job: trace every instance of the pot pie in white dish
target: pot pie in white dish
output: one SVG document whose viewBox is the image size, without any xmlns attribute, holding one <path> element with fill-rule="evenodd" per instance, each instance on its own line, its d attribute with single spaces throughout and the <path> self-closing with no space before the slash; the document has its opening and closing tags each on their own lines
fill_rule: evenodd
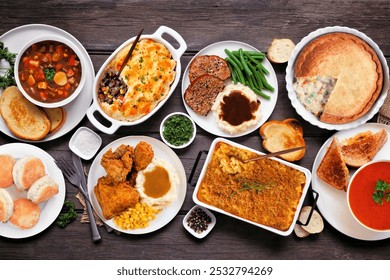
<svg viewBox="0 0 390 280">
<path fill-rule="evenodd" d="M 362 33 L 352 29 L 343 27 L 329 27 L 312 32 L 298 44 L 288 64 L 286 77 L 287 87 L 292 104 L 303 118 L 313 124 L 322 128 L 339 130 L 351 128 L 366 122 L 378 111 L 386 96 L 388 85 L 388 69 L 386 60 L 378 47 L 372 40 Z"/>
</svg>

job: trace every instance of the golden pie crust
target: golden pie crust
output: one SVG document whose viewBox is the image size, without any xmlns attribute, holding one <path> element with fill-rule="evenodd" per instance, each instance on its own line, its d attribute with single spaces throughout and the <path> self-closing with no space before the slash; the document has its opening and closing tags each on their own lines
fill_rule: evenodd
<svg viewBox="0 0 390 280">
<path fill-rule="evenodd" d="M 336 32 L 323 35 L 315 39 L 302 49 L 297 58 L 294 68 L 296 78 L 315 76 L 327 76 L 337 79 L 336 84 L 327 101 L 320 117 L 320 121 L 333 124 L 342 124 L 354 121 L 368 112 L 380 94 L 383 86 L 383 72 L 381 63 L 376 53 L 365 41 L 354 35 L 346 33 L 340 33 Z"/>
</svg>

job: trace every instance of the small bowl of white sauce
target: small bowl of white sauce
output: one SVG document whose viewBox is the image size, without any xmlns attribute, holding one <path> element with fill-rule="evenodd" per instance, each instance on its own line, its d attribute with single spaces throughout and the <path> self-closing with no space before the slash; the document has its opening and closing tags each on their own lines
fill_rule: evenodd
<svg viewBox="0 0 390 280">
<path fill-rule="evenodd" d="M 80 127 L 72 136 L 69 142 L 69 147 L 71 151 L 80 157 L 85 160 L 90 160 L 97 152 L 102 144 L 102 140 L 100 136 L 92 130 L 87 127 Z"/>
</svg>

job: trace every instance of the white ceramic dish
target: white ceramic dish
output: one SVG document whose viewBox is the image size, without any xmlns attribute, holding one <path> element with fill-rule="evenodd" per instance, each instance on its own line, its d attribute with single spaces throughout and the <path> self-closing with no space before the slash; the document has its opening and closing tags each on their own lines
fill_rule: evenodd
<svg viewBox="0 0 390 280">
<path fill-rule="evenodd" d="M 380 160 L 374 160 L 365 164 L 356 170 L 351 178 L 350 178 L 348 186 L 347 194 L 347 198 L 348 210 L 349 208 L 351 214 L 358 223 L 362 226 L 369 230 L 376 232 L 384 233 L 389 232 L 390 234 L 390 229 L 383 229 L 383 230 L 372 228 L 367 225 L 356 216 L 353 210 L 353 207 L 350 202 L 351 185 L 356 187 L 354 188 L 359 190 L 361 185 L 352 184 L 353 181 L 359 172 L 360 172 L 368 166 L 379 162 L 382 163 L 390 163 L 390 160 L 386 160 L 382 159 Z M 381 179 L 385 179 L 384 178 L 380 178 L 376 177 L 378 178 L 373 178 L 373 180 Z M 364 201 L 362 201 L 362 205 L 368 203 Z M 387 174 L 390 174 L 390 170 L 387 170 Z M 369 199 L 372 200 L 371 196 Z M 382 206 L 377 206 L 380 207 L 384 207 Z M 375 184 L 372 185 L 375 186 Z M 373 211 L 375 211 L 374 208 Z M 360 205 L 360 200 L 359 203 Z M 374 213 L 376 212 L 371 212 Z"/>
<path fill-rule="evenodd" d="M 181 86 L 183 103 L 188 113 L 195 122 L 197 124 L 203 129 L 208 132 L 215 135 L 227 138 L 239 137 L 250 133 L 259 128 L 270 116 L 275 108 L 278 95 L 278 85 L 276 75 L 270 62 L 264 57 L 263 65 L 270 73 L 267 77 L 269 84 L 275 88 L 274 92 L 271 92 L 264 90 L 264 93 L 268 94 L 271 98 L 268 100 L 258 97 L 261 103 L 260 109 L 262 113 L 262 116 L 259 122 L 255 125 L 251 126 L 245 131 L 235 134 L 231 134 L 222 130 L 217 124 L 212 112 L 211 112 L 206 116 L 202 116 L 194 112 L 187 104 L 184 99 L 184 94 L 190 83 L 189 78 L 189 67 L 195 57 L 202 55 L 217 55 L 225 59 L 227 56 L 224 50 L 225 48 L 231 51 L 240 49 L 241 47 L 243 50 L 258 51 L 255 47 L 245 43 L 236 41 L 222 41 L 210 45 L 204 48 L 196 54 L 189 63 L 184 72 Z M 231 83 L 231 79 L 229 79 L 224 83 L 228 84 Z"/>
<path fill-rule="evenodd" d="M 176 149 L 180 149 L 188 147 L 194 140 L 196 135 L 196 126 L 194 122 L 191 118 L 191 117 L 184 113 L 180 112 L 175 112 L 166 116 L 161 123 L 160 128 L 160 136 L 164 142 L 166 144 L 170 147 Z M 176 146 L 168 142 L 165 138 L 163 134 L 164 130 L 165 122 L 171 117 L 176 115 L 180 115 L 185 117 L 190 120 L 193 128 L 194 129 L 193 134 L 190 140 L 184 144 L 180 145 L 181 146 Z"/>
<path fill-rule="evenodd" d="M 139 40 L 148 38 L 160 43 L 167 47 L 173 58 L 176 62 L 176 70 L 175 78 L 171 86 L 168 94 L 151 112 L 139 119 L 133 122 L 119 121 L 107 115 L 100 107 L 97 92 L 98 84 L 104 71 L 107 66 L 114 58 L 120 50 L 127 46 L 135 40 L 135 36 L 125 42 L 114 51 L 101 67 L 96 76 L 93 87 L 93 103 L 87 112 L 87 117 L 96 128 L 107 134 L 113 134 L 120 126 L 131 126 L 139 124 L 147 120 L 162 107 L 172 94 L 176 87 L 179 81 L 181 73 L 181 66 L 180 59 L 182 55 L 187 48 L 187 45 L 181 35 L 171 28 L 164 26 L 160 26 L 156 31 L 156 32 L 150 35 L 142 35 Z M 106 119 L 110 122 L 110 126 L 103 125 L 93 114 L 97 111 Z M 178 42 L 179 46 L 176 50 L 170 43 L 163 38 L 165 34 L 170 36 Z"/>
<path fill-rule="evenodd" d="M 216 223 L 216 219 L 214 214 L 206 208 L 198 205 L 195 205 L 185 216 L 183 220 L 183 225 L 186 230 L 191 234 L 197 238 L 201 239 L 205 237 L 211 232 L 214 227 Z M 200 209 L 202 210 L 211 218 L 211 222 L 208 225 L 207 229 L 203 231 L 200 233 L 198 233 L 188 225 L 188 222 L 187 222 L 191 215 L 193 211 L 198 210 L 196 209 Z"/>
<path fill-rule="evenodd" d="M 69 142 L 69 147 L 71 151 L 77 155 L 85 160 L 90 160 L 97 152 L 102 144 L 102 140 L 100 136 L 92 130 L 87 127 L 80 127 L 72 136 Z"/>
<path fill-rule="evenodd" d="M 184 201 L 187 187 L 186 182 L 186 176 L 184 168 L 176 153 L 162 142 L 150 137 L 144 136 L 127 136 L 119 139 L 109 144 L 101 150 L 94 160 L 89 171 L 88 182 L 88 194 L 95 211 L 102 220 L 111 227 L 118 231 L 129 234 L 134 234 L 134 235 L 150 233 L 161 228 L 170 222 L 178 213 Z M 106 173 L 100 163 L 104 153 L 111 148 L 115 149 L 122 144 L 130 145 L 134 147 L 141 141 L 145 141 L 152 145 L 155 157 L 170 163 L 177 173 L 179 178 L 179 182 L 177 190 L 177 200 L 173 202 L 168 206 L 157 214 L 156 219 L 150 222 L 149 226 L 145 228 L 130 230 L 124 230 L 118 227 L 113 220 L 107 220 L 103 217 L 101 209 L 94 194 L 94 188 L 96 185 L 99 178 L 106 175 Z"/>
<path fill-rule="evenodd" d="M 289 97 L 294 108 L 301 117 L 310 123 L 321 128 L 331 130 L 341 130 L 353 128 L 365 123 L 375 115 L 383 104 L 386 97 L 389 86 L 389 70 L 386 59 L 377 44 L 370 38 L 363 33 L 351 28 L 338 26 L 333 26 L 319 29 L 311 33 L 302 39 L 296 46 L 288 62 L 286 70 L 286 85 Z M 298 99 L 294 89 L 293 88 L 293 83 L 295 82 L 294 67 L 295 61 L 300 52 L 305 46 L 307 44 L 315 38 L 328 33 L 333 33 L 336 32 L 350 33 L 359 37 L 368 43 L 376 52 L 381 62 L 384 76 L 382 92 L 370 110 L 363 116 L 352 122 L 344 124 L 330 124 L 322 122 L 315 116 L 311 112 L 307 111 L 303 105 Z"/>
<path fill-rule="evenodd" d="M 248 220 L 238 216 L 234 215 L 216 207 L 207 204 L 198 200 L 197 195 L 199 188 L 207 169 L 208 164 L 210 163 L 213 152 L 217 143 L 221 142 L 229 144 L 233 146 L 253 152 L 260 155 L 265 154 L 255 150 L 231 141 L 221 138 L 216 138 L 212 143 L 210 148 L 206 159 L 195 188 L 193 195 L 193 201 L 197 204 L 217 212 L 222 213 L 229 216 L 246 222 L 269 231 L 283 236 L 289 236 L 293 230 L 297 220 L 307 192 L 309 187 L 311 178 L 311 174 L 309 170 L 300 166 L 294 164 L 283 160 L 278 158 L 271 158 L 274 160 L 278 161 L 287 166 L 291 167 L 304 173 L 306 177 L 306 182 L 294 216 L 294 218 L 289 228 L 285 231 L 283 231 Z"/>
<path fill-rule="evenodd" d="M 40 204 L 39 205 L 41 213 L 38 223 L 32 228 L 23 230 L 15 226 L 9 222 L 5 223 L 0 223 L 0 236 L 9 238 L 18 239 L 30 237 L 40 233 L 50 226 L 56 219 L 62 209 L 65 198 L 66 189 L 65 186 L 65 182 L 61 171 L 55 163 L 53 158 L 46 152 L 32 145 L 23 143 L 14 143 L 10 144 L 7 144 L 0 146 L 0 154 L 7 154 L 12 156 L 16 159 L 26 156 L 34 156 L 40 158 L 43 162 L 45 167 L 46 173 L 52 177 L 58 184 L 59 188 L 59 193 L 47 201 Z M 23 191 L 24 192 L 17 191 L 15 185 L 5 189 L 11 194 L 13 199 L 19 198 L 27 196 L 27 192 Z"/>
<path fill-rule="evenodd" d="M 33 39 L 29 41 L 22 47 L 17 56 L 15 62 L 14 70 L 16 83 L 19 89 L 22 93 L 29 101 L 38 106 L 46 108 L 55 108 L 64 106 L 75 100 L 82 90 L 84 86 L 86 80 L 87 70 L 85 69 L 86 65 L 84 66 L 85 60 L 81 59 L 83 54 L 81 49 L 75 45 L 72 41 L 63 36 L 54 35 L 48 34 L 49 35 L 38 36 Z M 80 61 L 81 69 L 81 75 L 79 84 L 75 90 L 70 96 L 65 99 L 61 101 L 55 102 L 47 102 L 47 103 L 39 101 L 31 97 L 24 89 L 19 78 L 18 72 L 20 61 L 24 54 L 27 49 L 32 45 L 44 41 L 52 41 L 59 42 L 67 46 L 72 49 L 77 56 Z"/>
<path fill-rule="evenodd" d="M 18 27 L 7 32 L 0 36 L 0 41 L 4 42 L 4 44 L 11 52 L 18 53 L 23 45 L 37 36 L 46 35 L 55 35 L 64 37 L 72 42 L 81 50 L 82 54 L 80 58 L 85 66 L 86 74 L 86 82 L 81 92 L 73 102 L 63 107 L 66 112 L 66 119 L 64 125 L 56 132 L 48 135 L 40 141 L 29 141 L 16 137 L 9 129 L 2 118 L 0 118 L 0 131 L 12 138 L 27 142 L 44 142 L 56 139 L 64 135 L 77 126 L 84 117 L 87 110 L 90 106 L 92 101 L 92 88 L 94 77 L 94 67 L 88 53 L 83 46 L 77 39 L 67 32 L 63 30 L 53 26 L 41 24 L 32 24 Z M 3 92 L 0 88 L 0 94 Z"/>
<path fill-rule="evenodd" d="M 356 128 L 340 131 L 336 133 L 325 142 L 319 151 L 315 159 L 312 170 L 312 188 L 319 193 L 319 198 L 317 202 L 317 206 L 324 218 L 336 229 L 347 236 L 357 239 L 370 241 L 371 240 L 382 240 L 390 237 L 390 233 L 386 233 L 374 232 L 365 228 L 354 219 L 348 208 L 347 193 L 333 188 L 320 179 L 316 174 L 316 171 L 325 154 L 327 148 L 330 144 L 334 136 L 337 136 L 340 141 L 353 136 L 361 132 L 369 130 L 376 132 L 382 129 L 386 129 L 388 135 L 390 136 L 390 127 L 386 125 L 374 123 L 366 123 Z M 374 158 L 373 160 L 382 159 L 390 159 L 390 141 L 388 140 Z M 350 178 L 353 174 L 354 169 L 350 169 Z"/>
</svg>

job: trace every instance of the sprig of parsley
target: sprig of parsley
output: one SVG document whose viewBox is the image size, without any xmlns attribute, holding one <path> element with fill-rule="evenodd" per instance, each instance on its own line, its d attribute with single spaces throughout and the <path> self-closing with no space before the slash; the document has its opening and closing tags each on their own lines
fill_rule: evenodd
<svg viewBox="0 0 390 280">
<path fill-rule="evenodd" d="M 15 85 L 16 85 L 16 82 L 14 76 L 14 67 L 16 56 L 16 54 L 9 51 L 7 47 L 5 47 L 3 42 L 0 42 L 0 60 L 3 59 L 7 60 L 11 66 L 5 71 L 4 75 L 0 75 L 0 88 L 4 89 L 10 86 Z"/>
<path fill-rule="evenodd" d="M 390 187 L 390 185 L 389 184 L 382 180 L 378 180 L 375 186 L 373 195 L 372 196 L 373 199 L 377 204 L 382 205 L 383 205 L 383 201 L 389 202 L 390 200 L 390 191 L 388 191 Z"/>
<path fill-rule="evenodd" d="M 64 208 L 67 208 L 68 211 L 60 214 L 57 219 L 57 224 L 60 228 L 64 228 L 69 224 L 76 219 L 77 215 L 76 211 L 75 210 L 75 205 L 73 202 L 69 201 L 65 201 L 64 204 Z"/>
</svg>

